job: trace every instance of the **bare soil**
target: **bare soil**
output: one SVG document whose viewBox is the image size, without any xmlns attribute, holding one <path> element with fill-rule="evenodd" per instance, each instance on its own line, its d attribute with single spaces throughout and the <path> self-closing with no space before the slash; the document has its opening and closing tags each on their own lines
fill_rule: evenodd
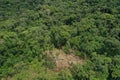
<svg viewBox="0 0 120 80">
<path fill-rule="evenodd" d="M 55 63 L 56 67 L 52 70 L 57 71 L 59 71 L 63 69 L 68 68 L 72 65 L 74 64 L 78 64 L 78 63 L 82 65 L 84 64 L 84 60 L 82 59 L 80 59 L 80 57 L 75 55 L 74 51 L 71 51 L 71 52 L 67 54 L 63 51 L 58 49 L 54 49 L 56 50 L 49 51 L 45 51 L 45 55 L 46 55 L 53 58 L 55 61 Z"/>
</svg>

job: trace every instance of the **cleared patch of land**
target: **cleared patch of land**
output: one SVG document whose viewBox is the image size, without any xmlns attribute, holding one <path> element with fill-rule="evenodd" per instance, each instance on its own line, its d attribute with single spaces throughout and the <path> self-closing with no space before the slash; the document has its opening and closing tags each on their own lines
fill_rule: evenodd
<svg viewBox="0 0 120 80">
<path fill-rule="evenodd" d="M 52 58 L 53 58 L 54 61 L 56 66 L 54 69 L 54 71 L 59 71 L 63 69 L 68 68 L 72 65 L 75 64 L 79 64 L 83 65 L 84 64 L 84 60 L 82 59 L 78 56 L 71 52 L 67 54 L 62 50 L 56 49 L 49 51 L 45 51 L 45 53 L 44 54 Z"/>
</svg>

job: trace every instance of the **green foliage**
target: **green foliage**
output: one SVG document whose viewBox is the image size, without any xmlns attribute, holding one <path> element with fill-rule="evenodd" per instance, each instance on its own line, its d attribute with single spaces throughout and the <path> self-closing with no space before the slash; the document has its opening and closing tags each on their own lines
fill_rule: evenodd
<svg viewBox="0 0 120 80">
<path fill-rule="evenodd" d="M 87 65 L 83 65 L 77 64 L 79 65 L 74 65 L 71 69 L 71 71 L 73 75 L 73 76 L 75 79 L 76 80 L 78 79 L 83 80 L 89 79 L 90 80 L 106 80 L 109 74 L 108 68 L 112 61 L 111 58 L 107 57 L 106 57 L 102 55 L 101 56 L 96 54 L 97 53 L 93 53 L 92 56 L 91 60 L 92 59 L 91 61 L 88 60 L 86 64 Z"/>
<path fill-rule="evenodd" d="M 58 80 L 74 80 L 72 75 L 70 71 L 68 70 L 64 70 L 60 72 L 59 72 L 58 76 L 59 76 Z"/>
<path fill-rule="evenodd" d="M 53 27 L 51 33 L 52 43 L 56 46 L 54 47 L 60 48 L 66 44 L 68 39 L 70 38 L 70 35 L 69 26 L 63 26 L 59 27 Z"/>
<path fill-rule="evenodd" d="M 76 65 L 72 67 L 71 70 L 73 77 L 75 80 L 84 80 L 89 79 L 88 75 L 88 71 L 86 71 L 84 67 L 81 65 Z"/>
<path fill-rule="evenodd" d="M 54 69 L 56 66 L 56 64 L 54 58 L 49 56 L 44 56 L 45 59 L 44 64 L 45 67 L 50 69 Z"/>
<path fill-rule="evenodd" d="M 120 78 L 120 40 L 120 20 L 119 22 L 120 14 L 120 0 L 0 0 L 0 80 L 4 78 L 9 80 L 10 77 L 13 80 L 58 80 L 56 79 L 63 80 L 87 80 L 85 79 L 94 80 L 119 80 Z M 64 70 L 57 74 L 57 73 L 50 70 L 45 69 L 47 65 L 47 67 L 52 68 L 54 67 L 54 63 L 51 63 L 52 58 L 46 58 L 47 62 L 45 67 L 44 60 L 45 62 L 45 58 L 43 55 L 44 51 L 53 49 L 58 48 L 63 50 L 67 53 L 69 53 L 68 51 L 72 49 L 74 53 L 87 60 L 86 64 L 82 65 L 76 65 L 70 70 Z M 35 77 L 33 78 L 29 71 L 33 72 Z"/>
<path fill-rule="evenodd" d="M 110 68 L 109 71 L 110 73 L 109 78 L 110 80 L 114 79 L 118 80 L 117 79 L 119 80 L 120 78 L 120 74 L 119 76 L 120 72 L 120 59 L 119 61 L 120 57 L 119 55 L 116 55 L 116 56 L 112 58 L 112 62 L 109 68 Z"/>
</svg>

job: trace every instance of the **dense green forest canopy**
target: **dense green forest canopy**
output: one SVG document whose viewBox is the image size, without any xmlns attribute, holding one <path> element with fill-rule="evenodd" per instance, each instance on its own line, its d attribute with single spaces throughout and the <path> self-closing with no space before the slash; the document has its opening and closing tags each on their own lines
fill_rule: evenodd
<svg viewBox="0 0 120 80">
<path fill-rule="evenodd" d="M 120 0 L 0 0 L 0 79 L 13 80 L 120 80 Z M 56 48 L 64 51 L 69 54 L 69 50 L 71 49 L 75 51 L 74 55 L 77 55 L 82 58 L 86 61 L 86 65 L 74 65 L 69 69 L 61 71 L 57 73 L 50 69 L 46 71 L 46 65 L 49 64 L 44 64 L 45 58 L 43 55 L 44 51 L 56 49 Z M 36 75 L 29 74 L 31 73 L 36 74 Z"/>
</svg>

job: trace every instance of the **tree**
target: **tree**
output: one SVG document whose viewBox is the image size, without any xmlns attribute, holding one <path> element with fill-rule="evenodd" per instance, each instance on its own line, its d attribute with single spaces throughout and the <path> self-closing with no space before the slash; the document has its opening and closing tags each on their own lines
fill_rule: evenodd
<svg viewBox="0 0 120 80">
<path fill-rule="evenodd" d="M 55 47 L 59 48 L 63 48 L 61 47 L 64 46 L 69 38 L 70 38 L 70 34 L 69 27 L 67 26 L 62 26 L 60 27 L 56 27 L 52 28 L 51 32 L 51 36 L 52 42 L 55 46 Z"/>
</svg>

